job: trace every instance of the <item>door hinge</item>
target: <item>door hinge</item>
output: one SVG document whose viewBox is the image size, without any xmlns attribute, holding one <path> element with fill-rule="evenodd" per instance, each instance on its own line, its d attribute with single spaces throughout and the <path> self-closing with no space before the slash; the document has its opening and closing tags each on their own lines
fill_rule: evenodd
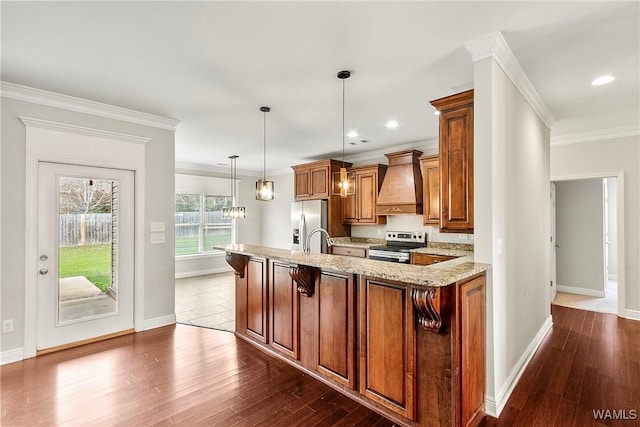
<svg viewBox="0 0 640 427">
<path fill-rule="evenodd" d="M 553 287 L 553 281 L 550 281 L 550 287 Z"/>
</svg>

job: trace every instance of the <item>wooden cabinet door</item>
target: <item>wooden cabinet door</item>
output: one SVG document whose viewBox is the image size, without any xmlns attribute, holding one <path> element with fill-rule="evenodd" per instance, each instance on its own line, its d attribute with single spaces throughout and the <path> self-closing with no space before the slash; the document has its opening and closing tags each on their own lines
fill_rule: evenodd
<svg viewBox="0 0 640 427">
<path fill-rule="evenodd" d="M 481 276 L 459 285 L 460 335 L 460 355 L 461 359 L 460 372 L 461 406 L 461 426 L 477 425 L 484 415 L 485 367 L 485 277 Z"/>
<path fill-rule="evenodd" d="M 272 261 L 270 267 L 270 315 L 269 317 L 271 329 L 271 346 L 278 351 L 294 359 L 299 360 L 299 295 L 296 284 L 289 274 L 289 264 L 276 261 Z"/>
<path fill-rule="evenodd" d="M 348 194 L 346 198 L 342 199 L 343 213 L 343 223 L 357 223 L 358 221 L 357 196 L 356 193 L 358 189 L 356 186 L 356 173 L 350 173 L 347 175 L 349 188 L 355 190 L 352 190 L 352 194 Z"/>
<path fill-rule="evenodd" d="M 421 158 L 421 164 L 423 180 L 423 224 L 440 224 L 440 177 L 439 156 L 426 156 Z"/>
<path fill-rule="evenodd" d="M 263 343 L 267 343 L 267 322 L 268 300 L 268 286 L 266 270 L 266 259 L 263 258 L 251 257 L 247 263 L 245 276 L 246 290 L 244 294 L 246 295 L 246 334 L 251 337 Z"/>
<path fill-rule="evenodd" d="M 473 190 L 473 91 L 468 91 L 432 102 L 441 112 L 440 116 L 439 137 L 441 214 L 440 223 L 441 232 L 473 232 L 474 199 Z"/>
<path fill-rule="evenodd" d="M 355 295 L 352 275 L 322 271 L 316 279 L 316 303 L 317 357 L 317 370 L 324 376 L 355 390 Z"/>
<path fill-rule="evenodd" d="M 360 393 L 411 420 L 415 420 L 415 353 L 415 333 L 412 303 L 407 285 L 394 283 L 361 276 L 359 285 L 360 305 Z"/>
<path fill-rule="evenodd" d="M 359 222 L 364 223 L 376 223 L 377 217 L 375 214 L 375 206 L 377 198 L 378 187 L 377 182 L 377 173 L 374 171 L 363 173 L 359 173 L 356 175 L 357 203 L 357 207 Z"/>
<path fill-rule="evenodd" d="M 329 166 L 324 166 L 311 169 L 310 174 L 310 197 L 315 199 L 316 198 L 325 198 L 329 197 L 330 189 L 331 189 L 330 182 L 330 173 Z"/>
<path fill-rule="evenodd" d="M 348 175 L 349 183 L 350 188 L 354 188 L 354 195 L 348 195 L 346 199 L 343 199 L 343 223 L 348 224 L 386 224 L 386 216 L 380 216 L 376 215 L 376 205 L 380 184 L 386 171 L 386 166 L 382 165 L 372 165 L 351 169 Z"/>
<path fill-rule="evenodd" d="M 311 179 L 311 175 L 310 170 L 306 169 L 301 170 L 296 170 L 294 180 L 294 196 L 295 200 L 305 199 L 310 197 Z"/>
</svg>

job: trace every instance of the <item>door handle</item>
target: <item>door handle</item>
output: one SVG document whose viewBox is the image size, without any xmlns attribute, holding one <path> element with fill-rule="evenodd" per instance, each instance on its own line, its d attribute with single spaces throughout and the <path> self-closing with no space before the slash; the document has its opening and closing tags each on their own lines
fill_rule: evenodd
<svg viewBox="0 0 640 427">
<path fill-rule="evenodd" d="M 48 269 L 46 268 L 42 268 L 39 270 L 39 274 L 44 275 L 46 275 L 48 273 Z"/>
</svg>

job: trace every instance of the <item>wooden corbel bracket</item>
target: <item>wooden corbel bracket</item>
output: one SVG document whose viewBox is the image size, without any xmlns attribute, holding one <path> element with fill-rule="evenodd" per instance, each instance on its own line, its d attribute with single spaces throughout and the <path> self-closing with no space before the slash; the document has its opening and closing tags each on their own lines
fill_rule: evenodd
<svg viewBox="0 0 640 427">
<path fill-rule="evenodd" d="M 310 298 L 314 294 L 314 268 L 309 266 L 303 265 L 291 265 L 289 268 L 289 273 L 291 277 L 297 284 L 297 289 L 300 294 Z"/>
<path fill-rule="evenodd" d="M 227 252 L 225 257 L 226 261 L 234 270 L 236 275 L 241 278 L 244 278 L 244 271 L 250 257 L 244 255 L 233 253 Z"/>
<path fill-rule="evenodd" d="M 440 308 L 440 292 L 439 288 L 428 288 L 424 289 L 412 288 L 411 295 L 414 306 L 416 310 L 418 323 L 427 331 L 437 333 L 440 329 L 442 325 L 442 320 L 439 312 Z"/>
</svg>

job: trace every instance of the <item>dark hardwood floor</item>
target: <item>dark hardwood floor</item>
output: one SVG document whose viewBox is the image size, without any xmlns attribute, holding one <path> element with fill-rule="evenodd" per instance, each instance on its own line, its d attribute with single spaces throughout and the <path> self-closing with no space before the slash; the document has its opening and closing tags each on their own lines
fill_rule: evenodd
<svg viewBox="0 0 640 427">
<path fill-rule="evenodd" d="M 573 309 L 553 305 L 552 309 L 553 325 L 520 379 L 499 418 L 486 417 L 481 423 L 482 427 L 507 426 L 591 426 L 610 425 L 631 427 L 640 425 L 640 322 L 619 318 L 614 315 Z M 609 419 L 595 420 L 594 410 L 609 410 Z M 615 415 L 636 419 L 613 420 L 613 411 L 617 411 Z"/>
<path fill-rule="evenodd" d="M 78 347 L 3 366 L 1 370 L 1 426 L 105 426 L 109 425 L 132 426 L 164 425 L 207 426 L 331 426 L 389 426 L 391 422 L 282 362 L 271 358 L 229 333 L 182 325 L 176 325 Z M 598 425 L 631 426 L 640 425 L 640 420 L 594 420 L 593 410 L 624 410 L 629 418 L 633 409 L 640 416 L 640 322 L 621 319 L 611 315 L 552 306 L 554 325 L 522 376 L 499 419 L 485 417 L 481 426 L 583 426 Z"/>
<path fill-rule="evenodd" d="M 265 354 L 227 332 L 182 325 L 177 325 L 112 339 L 50 354 L 3 366 L 1 370 L 1 426 L 105 426 L 109 425 L 124 426 L 174 425 L 195 426 L 326 426 L 330 425 L 389 426 L 393 423 L 292 367 Z"/>
</svg>

